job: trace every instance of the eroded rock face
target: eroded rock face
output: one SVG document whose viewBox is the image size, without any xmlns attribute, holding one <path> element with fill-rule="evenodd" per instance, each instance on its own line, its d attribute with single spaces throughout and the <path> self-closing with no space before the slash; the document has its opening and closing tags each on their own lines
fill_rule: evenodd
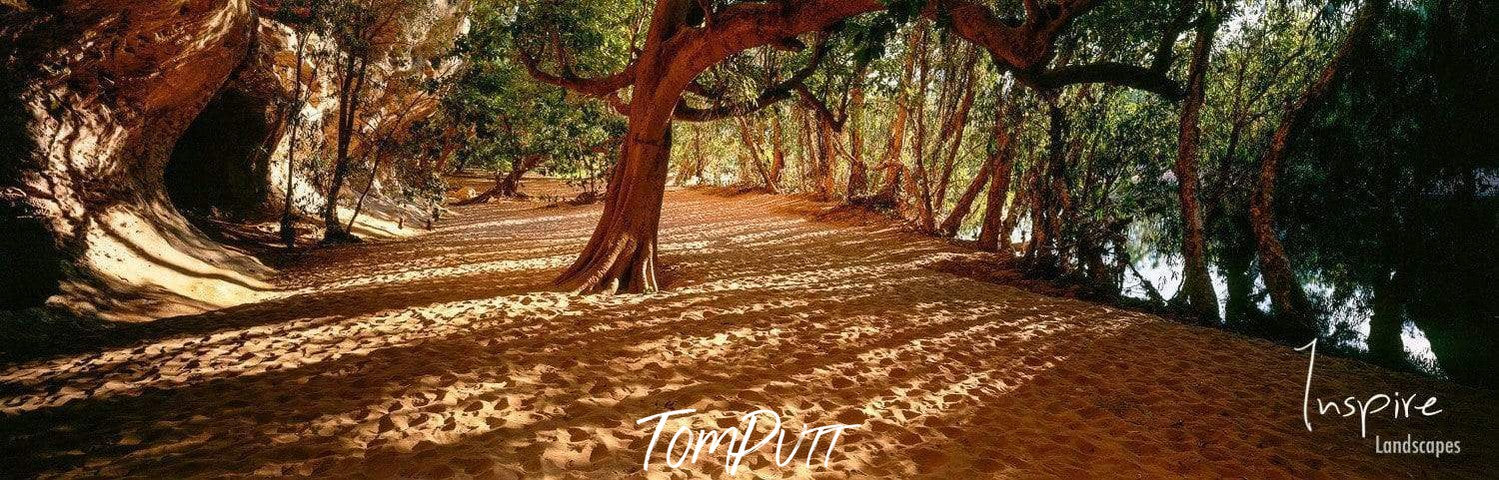
<svg viewBox="0 0 1499 480">
<path fill-rule="evenodd" d="M 11 272 L 0 287 L 7 307 L 34 305 L 50 294 L 63 293 L 76 299 L 105 294 L 116 300 L 100 304 L 153 316 L 172 314 L 180 305 L 217 306 L 256 297 L 268 287 L 258 278 L 269 271 L 250 257 L 225 250 L 192 230 L 168 201 L 162 175 L 173 146 L 246 55 L 253 17 L 246 0 L 82 0 L 35 3 L 3 13 L 0 42 L 5 64 L 4 148 L 3 187 L 5 225 L 25 232 L 22 242 L 0 241 L 0 269 Z M 76 302 L 85 310 L 94 302 Z"/>
<path fill-rule="evenodd" d="M 298 37 L 289 26 L 261 16 L 250 0 L 25 0 L 0 4 L 0 235 L 0 309 L 20 309 L 47 303 L 112 319 L 147 319 L 232 305 L 275 295 L 264 280 L 272 271 L 251 257 L 211 241 L 184 219 L 183 210 L 250 220 L 276 218 L 290 178 L 296 210 L 311 212 L 322 204 L 318 166 L 304 163 L 331 144 L 332 122 L 318 123 L 319 117 L 335 118 L 338 101 L 330 67 L 313 68 L 312 57 L 334 51 L 332 41 L 308 35 L 309 61 L 302 78 L 310 95 L 301 112 L 301 139 L 294 155 L 303 162 L 287 169 Z M 459 32 L 463 8 L 457 3 L 437 0 L 400 30 L 410 41 L 404 49 L 389 53 L 375 68 L 434 79 L 444 74 L 444 63 L 432 61 Z M 431 113 L 437 102 L 419 92 L 380 89 L 364 101 L 368 127 L 398 129 Z M 373 194 L 366 226 L 394 218 L 405 207 Z M 394 120 L 396 112 L 417 112 Z M 355 187 L 371 184 L 356 178 Z"/>
</svg>

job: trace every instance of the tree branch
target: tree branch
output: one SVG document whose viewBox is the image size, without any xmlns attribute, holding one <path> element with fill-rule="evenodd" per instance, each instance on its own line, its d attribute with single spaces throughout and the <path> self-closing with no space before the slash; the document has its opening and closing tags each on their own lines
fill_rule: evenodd
<svg viewBox="0 0 1499 480">
<path fill-rule="evenodd" d="M 795 72 L 787 79 L 767 87 L 755 98 L 744 102 L 707 108 L 696 108 L 691 106 L 684 100 L 678 102 L 673 119 L 692 122 L 703 122 L 756 112 L 777 102 L 789 98 L 792 92 L 802 87 L 804 81 L 813 74 L 820 65 L 831 47 L 826 35 L 819 35 L 815 50 L 805 66 Z"/>
<path fill-rule="evenodd" d="M 1035 73 L 1017 72 L 1017 78 L 1027 85 L 1039 90 L 1048 90 L 1081 83 L 1102 83 L 1129 87 L 1154 93 L 1174 102 L 1182 97 L 1182 89 L 1179 83 L 1168 77 L 1162 72 L 1143 67 L 1115 62 L 1100 62 L 1089 64 L 1064 66 Z"/>
<path fill-rule="evenodd" d="M 538 59 L 525 50 L 517 39 L 516 46 L 518 57 L 530 76 L 539 81 L 580 93 L 597 97 L 606 97 L 634 83 L 636 63 L 633 61 L 621 71 L 604 77 L 592 78 L 585 78 L 577 76 L 571 73 L 571 69 L 564 62 L 561 74 L 552 74 L 540 69 Z M 562 49 L 560 44 L 555 48 Z M 559 55 L 566 55 L 559 51 Z"/>
</svg>

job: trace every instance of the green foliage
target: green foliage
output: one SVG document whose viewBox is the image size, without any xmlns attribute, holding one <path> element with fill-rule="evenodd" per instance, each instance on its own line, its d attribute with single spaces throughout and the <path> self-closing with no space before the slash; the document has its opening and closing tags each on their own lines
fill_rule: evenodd
<svg viewBox="0 0 1499 480">
<path fill-rule="evenodd" d="M 505 171 L 516 158 L 539 155 L 549 159 L 548 170 L 560 173 L 576 173 L 585 170 L 585 166 L 605 158 L 612 159 L 612 142 L 623 133 L 623 122 L 598 101 L 573 96 L 560 89 L 532 81 L 515 56 L 517 32 L 523 30 L 521 20 L 532 18 L 524 10 L 509 6 L 504 2 L 481 2 L 474 9 L 472 30 L 457 41 L 453 54 L 466 60 L 463 71 L 443 86 L 443 114 L 450 127 L 472 131 L 472 135 L 458 153 L 460 165 Z M 575 46 L 602 45 L 606 36 L 597 31 L 590 33 L 575 28 L 577 35 L 568 36 Z M 585 55 L 578 57 L 583 64 L 600 63 L 586 60 L 600 55 Z M 557 13 L 581 14 L 575 9 L 564 9 Z"/>
</svg>

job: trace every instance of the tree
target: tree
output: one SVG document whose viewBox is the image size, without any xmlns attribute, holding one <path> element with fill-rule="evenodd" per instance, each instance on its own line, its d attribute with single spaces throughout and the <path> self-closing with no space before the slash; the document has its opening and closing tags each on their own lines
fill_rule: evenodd
<svg viewBox="0 0 1499 480">
<path fill-rule="evenodd" d="M 1312 306 L 1295 275 L 1289 259 L 1275 229 L 1273 203 L 1276 181 L 1292 137 L 1301 127 L 1307 112 L 1326 100 L 1338 75 L 1357 45 L 1373 27 L 1384 8 L 1384 0 L 1366 0 L 1339 46 L 1318 75 L 1294 101 L 1288 104 L 1261 161 L 1257 186 L 1252 198 L 1250 212 L 1262 276 L 1276 313 L 1283 321 L 1280 334 L 1292 338 L 1303 338 L 1316 335 L 1321 329 Z"/>
<path fill-rule="evenodd" d="M 1188 308 L 1197 316 L 1205 320 L 1216 320 L 1218 316 L 1217 297 L 1208 271 L 1202 211 L 1198 197 L 1198 161 L 1201 130 L 1199 124 L 1202 109 L 1205 99 L 1205 79 L 1218 21 L 1212 13 L 1205 11 L 1197 21 L 1184 102 L 1181 109 L 1177 158 L 1173 170 L 1178 183 L 1178 195 L 1183 227 L 1183 256 L 1185 268 L 1181 291 L 1186 297 Z"/>
<path fill-rule="evenodd" d="M 368 83 L 371 65 L 401 40 L 400 21 L 413 15 L 422 4 L 416 0 L 339 0 L 331 3 L 327 12 L 329 31 L 338 47 L 337 63 L 338 107 L 334 169 L 326 194 L 326 201 L 321 213 L 325 224 L 324 243 L 339 243 L 359 240 L 341 224 L 337 214 L 338 199 L 351 167 L 349 153 L 359 122 L 359 109 Z"/>
<path fill-rule="evenodd" d="M 558 279 L 559 284 L 571 290 L 641 292 L 656 290 L 656 237 L 670 154 L 672 120 L 679 118 L 702 120 L 741 114 L 784 96 L 775 88 L 767 89 L 750 107 L 704 110 L 683 104 L 682 97 L 699 74 L 737 52 L 761 46 L 798 47 L 797 36 L 828 29 L 848 17 L 885 10 L 888 6 L 876 0 L 817 0 L 802 2 L 741 3 L 718 7 L 690 0 L 660 0 L 655 5 L 643 44 L 628 66 L 614 74 L 584 79 L 570 71 L 564 58 L 560 75 L 543 71 L 534 57 L 522 53 L 532 77 L 589 95 L 614 99 L 620 90 L 630 88 L 630 100 L 619 108 L 628 118 L 628 128 L 615 174 L 610 178 L 603 215 L 583 253 Z M 958 36 L 981 45 L 1010 71 L 1025 72 L 1026 83 L 1054 88 L 1080 82 L 1111 82 L 1148 89 L 1175 92 L 1175 84 L 1143 68 L 1114 64 L 1102 67 L 1068 66 L 1048 70 L 1054 40 L 1074 18 L 1095 6 L 1093 0 L 1072 0 L 1054 6 L 1025 1 L 1023 21 L 1000 20 L 988 7 L 959 0 L 938 0 L 905 7 L 904 15 L 943 19 Z"/>
</svg>

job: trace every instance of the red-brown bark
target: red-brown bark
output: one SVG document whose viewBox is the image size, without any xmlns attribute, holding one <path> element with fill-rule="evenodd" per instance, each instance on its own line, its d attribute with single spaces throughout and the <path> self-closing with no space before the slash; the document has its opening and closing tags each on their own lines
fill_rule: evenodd
<svg viewBox="0 0 1499 480">
<path fill-rule="evenodd" d="M 619 162 L 608 184 L 603 215 L 582 255 L 557 279 L 559 284 L 575 291 L 653 291 L 659 287 L 655 272 L 657 231 L 670 151 L 670 128 L 683 94 L 697 75 L 735 53 L 758 46 L 787 44 L 786 39 L 826 28 L 845 18 L 888 8 L 879 0 L 812 0 L 801 2 L 764 2 L 738 3 L 702 13 L 702 26 L 689 26 L 688 17 L 697 4 L 691 0 L 660 0 L 655 6 L 645 43 L 630 66 L 619 73 L 596 79 L 580 78 L 572 74 L 554 75 L 544 73 L 535 60 L 522 53 L 523 62 L 534 78 L 604 98 L 627 86 L 632 88 L 629 106 L 621 106 L 630 119 Z M 1009 69 L 1034 71 L 1050 60 L 1053 39 L 1076 17 L 1094 6 L 1094 0 L 1069 0 L 1054 8 L 1030 10 L 1024 21 L 1012 23 L 996 17 L 988 7 L 960 0 L 934 0 L 923 11 L 923 17 L 949 19 L 954 34 L 984 47 L 999 62 Z"/>
<path fill-rule="evenodd" d="M 1003 212 L 1010 185 L 1013 166 L 1013 137 L 1018 116 L 1004 113 L 1014 111 L 1008 102 L 1003 101 L 996 107 L 995 118 L 992 133 L 993 148 L 987 160 L 991 170 L 989 190 L 986 202 L 986 209 L 977 243 L 979 249 L 987 251 L 1003 251 L 1009 248 L 1009 233 L 1011 224 L 1005 221 Z M 1015 204 L 1010 209 L 1015 210 L 1024 203 L 1018 195 Z M 1016 216 L 1016 212 L 1011 212 L 1011 216 Z"/>
<path fill-rule="evenodd" d="M 1287 108 L 1271 140 L 1270 147 L 1262 158 L 1256 190 L 1251 198 L 1250 213 L 1252 229 L 1255 237 L 1260 270 L 1276 314 L 1284 323 L 1280 328 L 1286 336 L 1304 337 L 1317 334 L 1320 329 L 1316 321 L 1314 309 L 1294 273 L 1289 259 L 1275 229 L 1273 200 L 1276 181 L 1292 137 L 1309 111 L 1326 99 L 1341 68 L 1352 54 L 1355 43 L 1371 29 L 1384 5 L 1382 0 L 1371 0 L 1363 6 L 1339 47 L 1315 80 Z"/>
<path fill-rule="evenodd" d="M 1182 288 L 1189 309 L 1201 319 L 1214 320 L 1219 318 L 1217 297 L 1208 271 L 1202 211 L 1198 200 L 1198 161 L 1201 130 L 1199 125 L 1200 115 L 1205 99 L 1205 77 L 1214 36 L 1217 28 L 1216 21 L 1201 21 L 1194 42 L 1186 95 L 1180 117 L 1178 153 L 1174 168 L 1178 183 L 1178 195 L 1183 224 L 1183 242 L 1184 276 Z"/>
</svg>

